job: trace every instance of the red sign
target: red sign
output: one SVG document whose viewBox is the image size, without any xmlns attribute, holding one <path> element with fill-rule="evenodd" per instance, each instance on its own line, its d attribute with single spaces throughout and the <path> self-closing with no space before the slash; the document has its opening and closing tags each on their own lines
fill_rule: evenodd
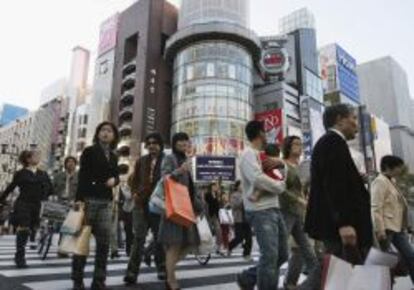
<svg viewBox="0 0 414 290">
<path fill-rule="evenodd" d="M 283 129 L 282 114 L 282 110 L 280 109 L 276 109 L 274 110 L 258 113 L 254 116 L 256 120 L 264 122 L 264 126 L 268 142 L 270 143 L 274 143 L 281 144 L 283 141 Z"/>
</svg>

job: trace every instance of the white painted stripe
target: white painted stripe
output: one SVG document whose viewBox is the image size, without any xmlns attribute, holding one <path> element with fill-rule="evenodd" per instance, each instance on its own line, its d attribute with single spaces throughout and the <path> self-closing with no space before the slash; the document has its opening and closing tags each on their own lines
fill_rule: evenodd
<svg viewBox="0 0 414 290">
<path fill-rule="evenodd" d="M 36 275 L 38 276 L 68 273 L 72 272 L 70 266 L 61 267 L 57 266 L 58 267 L 39 268 L 31 269 L 30 268 L 24 269 L 20 269 L 2 270 L 1 272 L 3 276 L 10 277 L 20 277 Z M 225 265 L 233 263 L 244 263 L 243 259 L 237 258 L 223 258 L 221 259 L 215 259 L 210 261 L 208 265 Z M 107 267 L 108 272 L 118 270 L 125 270 L 127 265 L 122 263 L 120 264 L 109 264 Z M 195 259 L 183 261 L 177 265 L 179 266 L 184 266 L 193 265 L 198 267 L 200 266 L 197 261 Z M 94 265 L 87 265 L 85 268 L 85 272 L 93 272 Z M 143 265 L 143 269 L 147 267 L 146 265 Z"/>
<path fill-rule="evenodd" d="M 58 264 L 66 265 L 71 263 L 71 259 L 69 258 L 64 258 L 66 259 L 61 259 L 47 260 L 49 259 L 43 260 L 39 259 L 35 260 L 27 260 L 27 262 L 29 266 L 36 265 L 42 265 L 46 266 L 51 265 L 60 265 Z M 9 260 L 11 261 L 0 261 L 0 266 L 14 266 L 14 260 Z M 122 257 L 115 260 L 108 260 L 109 265 L 111 261 L 115 261 L 128 262 L 129 258 L 127 257 Z M 93 260 L 88 258 L 88 262 L 93 262 Z M 4 270 L 0 270 L 1 273 Z"/>
<path fill-rule="evenodd" d="M 230 267 L 226 268 L 221 268 L 211 269 L 207 268 L 200 270 L 201 269 L 181 271 L 180 270 L 176 272 L 178 279 L 188 279 L 211 278 L 211 276 L 224 275 L 231 275 L 237 273 L 241 270 L 240 267 Z M 25 283 L 24 285 L 34 290 L 40 290 L 49 289 L 58 290 L 69 289 L 73 286 L 71 280 L 56 280 L 52 281 L 38 282 L 29 283 Z M 139 277 L 139 282 L 144 283 L 159 282 L 156 273 L 151 273 L 149 274 L 141 274 Z M 106 279 L 107 286 L 123 286 L 123 276 L 113 276 Z M 89 286 L 92 281 L 92 279 L 85 279 L 85 284 Z M 215 289 L 210 287 L 209 289 Z"/>
<path fill-rule="evenodd" d="M 194 290 L 213 290 L 211 289 L 218 290 L 238 290 L 240 289 L 237 285 L 236 283 L 226 283 L 228 284 L 213 285 L 215 286 L 210 285 L 204 286 L 187 288 L 183 288 L 183 289 Z"/>
</svg>

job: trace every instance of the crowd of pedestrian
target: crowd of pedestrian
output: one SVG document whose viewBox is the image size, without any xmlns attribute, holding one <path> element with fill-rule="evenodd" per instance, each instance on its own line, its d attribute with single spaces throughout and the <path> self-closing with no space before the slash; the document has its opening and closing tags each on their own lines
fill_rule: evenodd
<svg viewBox="0 0 414 290">
<path fill-rule="evenodd" d="M 393 247 L 398 251 L 414 282 L 414 250 L 409 239 L 414 218 L 414 180 L 403 160 L 393 155 L 382 157 L 380 172 L 370 185 L 366 175 L 357 168 L 347 142 L 355 138 L 358 130 L 357 119 L 354 108 L 341 104 L 326 108 L 323 118 L 326 133 L 314 145 L 308 181 L 304 180 L 300 172 L 303 153 L 302 139 L 298 136 L 287 136 L 282 144 L 268 144 L 262 121 L 251 121 L 246 126 L 245 133 L 249 143 L 239 160 L 240 179 L 230 186 L 219 179 L 202 188 L 193 181 L 189 136 L 185 133 L 175 133 L 172 138 L 172 153 L 168 155 L 164 153 L 164 141 L 159 133 L 152 133 L 145 137 L 145 147 L 148 153 L 137 160 L 130 176 L 126 179 L 120 176 L 116 151 L 119 135 L 116 125 L 106 121 L 97 127 L 93 145 L 84 150 L 78 163 L 76 158 L 69 156 L 64 160 L 64 170 L 51 178 L 46 172 L 39 169 L 39 154 L 34 151 L 23 151 L 19 158 L 22 168 L 15 173 L 12 182 L 0 196 L 0 204 L 6 204 L 6 199 L 18 187 L 19 195 L 8 218 L 16 233 L 15 263 L 18 268 L 26 268 L 25 248 L 29 238 L 39 227 L 39 215 L 42 201 L 52 199 L 84 212 L 84 224 L 89 226 L 96 241 L 95 265 L 92 284 L 92 290 L 108 289 L 105 285 L 108 258 L 119 258 L 119 249 L 123 247 L 129 259 L 124 278 L 125 285 L 134 285 L 138 282 L 142 260 L 149 266 L 154 259 L 158 279 L 165 282 L 165 289 L 180 289 L 176 274 L 177 264 L 190 252 L 196 253 L 201 242 L 195 219 L 189 224 L 171 217 L 170 199 L 181 192 L 165 193 L 163 211 L 151 210 L 150 199 L 159 186 L 171 180 L 183 187 L 188 194 L 190 210 L 196 217 L 206 217 L 215 238 L 215 252 L 223 257 L 231 255 L 236 247 L 241 246 L 245 260 L 252 262 L 253 234 L 260 253 L 259 263 L 235 275 L 240 289 L 278 290 L 280 267 L 288 261 L 288 267 L 283 289 L 321 290 L 322 264 L 316 245 L 323 244 L 323 253 L 335 255 L 353 264 L 362 264 L 373 245 L 386 252 Z M 84 290 L 84 272 L 87 256 L 74 254 L 72 258 L 73 290 Z M 299 285 L 299 279 L 304 272 L 308 275 Z"/>
</svg>

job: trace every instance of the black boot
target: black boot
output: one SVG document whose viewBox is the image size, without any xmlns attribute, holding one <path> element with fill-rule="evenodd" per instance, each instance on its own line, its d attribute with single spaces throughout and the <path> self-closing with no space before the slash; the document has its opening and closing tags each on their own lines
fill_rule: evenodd
<svg viewBox="0 0 414 290">
<path fill-rule="evenodd" d="M 25 248 L 28 240 L 29 234 L 30 233 L 26 230 L 18 230 L 16 234 L 16 250 L 15 259 L 16 267 L 19 268 L 27 268 L 27 266 L 25 256 Z"/>
<path fill-rule="evenodd" d="M 109 290 L 109 288 L 107 288 L 104 281 L 93 280 L 91 287 L 91 290 Z"/>
<path fill-rule="evenodd" d="M 74 283 L 73 290 L 85 290 L 85 287 L 83 281 L 74 281 Z"/>
<path fill-rule="evenodd" d="M 83 281 L 84 272 L 84 268 L 86 264 L 86 257 L 74 255 L 72 259 L 72 277 L 71 277 L 74 282 L 73 290 L 85 290 L 85 287 Z"/>
</svg>

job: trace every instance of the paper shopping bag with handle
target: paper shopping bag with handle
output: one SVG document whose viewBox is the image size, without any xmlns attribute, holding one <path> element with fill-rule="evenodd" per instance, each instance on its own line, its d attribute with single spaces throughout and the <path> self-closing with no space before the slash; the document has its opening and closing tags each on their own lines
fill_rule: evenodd
<svg viewBox="0 0 414 290">
<path fill-rule="evenodd" d="M 185 186 L 175 181 L 170 177 L 166 177 L 164 184 L 165 188 L 165 196 L 166 214 L 166 218 L 177 224 L 188 228 L 192 225 L 196 223 L 196 220 L 188 188 Z"/>
<path fill-rule="evenodd" d="M 83 226 L 81 231 L 79 235 L 76 239 L 76 244 L 75 249 L 73 253 L 76 255 L 83 256 L 88 256 L 89 254 L 90 245 L 91 231 L 91 226 Z"/>
</svg>

